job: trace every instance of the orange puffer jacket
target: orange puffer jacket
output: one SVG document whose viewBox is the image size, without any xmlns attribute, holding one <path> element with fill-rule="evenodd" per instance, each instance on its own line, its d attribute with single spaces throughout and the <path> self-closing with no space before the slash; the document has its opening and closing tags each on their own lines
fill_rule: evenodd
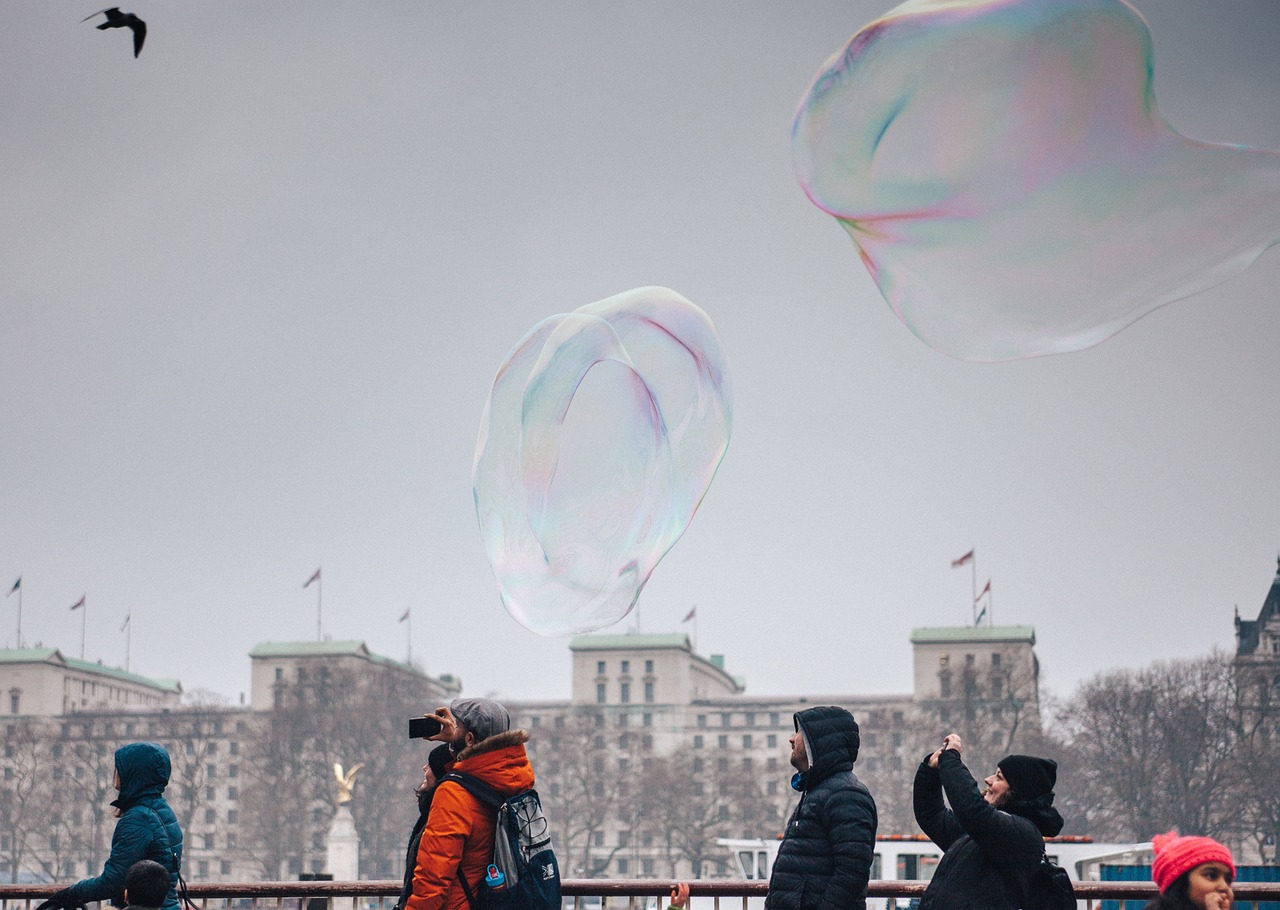
<svg viewBox="0 0 1280 910">
<path fill-rule="evenodd" d="M 474 895 L 484 886 L 482 880 L 493 854 L 496 812 L 482 803 L 457 782 L 444 780 L 436 789 L 418 850 L 410 895 L 404 910 L 471 910 L 457 876 L 460 867 Z M 480 779 L 505 796 L 515 795 L 534 786 L 534 775 L 524 747 L 529 735 L 521 729 L 495 735 L 462 751 L 451 769 Z"/>
</svg>

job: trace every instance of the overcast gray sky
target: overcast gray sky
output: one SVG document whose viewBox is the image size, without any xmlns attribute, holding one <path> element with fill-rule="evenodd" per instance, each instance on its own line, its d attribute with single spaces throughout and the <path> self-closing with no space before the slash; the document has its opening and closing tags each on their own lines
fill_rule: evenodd
<svg viewBox="0 0 1280 910">
<path fill-rule="evenodd" d="M 568 697 L 568 642 L 527 633 L 502 610 L 476 525 L 469 477 L 480 415 L 492 376 L 511 346 L 540 319 L 642 285 L 668 285 L 706 310 L 721 333 L 732 375 L 736 416 L 729 452 L 688 532 L 658 567 L 639 602 L 642 631 L 673 631 L 696 604 L 698 642 L 759 693 L 908 692 L 911 628 L 968 621 L 971 574 L 949 562 L 976 546 L 979 585 L 992 578 L 996 622 L 1035 625 L 1046 686 L 1063 695 L 1094 672 L 1233 645 L 1232 606 L 1254 617 L 1272 580 L 1279 541 L 1280 256 L 1273 249 L 1237 279 L 1151 315 L 1097 348 L 1076 354 L 991 366 L 959 363 L 923 345 L 892 316 L 838 224 L 808 202 L 792 175 L 788 134 L 795 107 L 820 64 L 890 3 L 661 2 L 176 4 L 129 5 L 150 24 L 146 47 L 134 61 L 127 33 L 78 22 L 96 7 L 63 2 L 11 4 L 0 41 L 0 178 L 4 239 L 0 259 L 0 584 L 23 575 L 23 638 L 79 654 L 81 617 L 67 608 L 87 595 L 87 658 L 124 665 L 124 616 L 133 614 L 132 669 L 236 697 L 249 686 L 248 652 L 255 642 L 315 639 L 316 596 L 302 584 L 323 565 L 324 632 L 403 657 L 411 608 L 414 653 L 432 673 L 455 672 L 472 695 Z M 1158 0 L 1140 5 L 1154 32 L 1157 101 L 1172 126 L 1194 138 L 1280 149 L 1280 15 L 1273 0 Z M 0 640 L 15 643 L 17 595 L 3 600 Z"/>
</svg>

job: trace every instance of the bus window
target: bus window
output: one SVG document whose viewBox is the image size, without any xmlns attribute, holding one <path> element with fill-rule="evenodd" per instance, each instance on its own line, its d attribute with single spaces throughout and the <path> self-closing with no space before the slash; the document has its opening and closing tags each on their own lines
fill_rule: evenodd
<svg viewBox="0 0 1280 910">
<path fill-rule="evenodd" d="M 882 860 L 881 854 L 877 852 L 873 854 L 873 860 L 869 878 L 872 880 L 881 880 Z"/>
<path fill-rule="evenodd" d="M 915 880 L 917 877 L 917 856 L 909 854 L 902 854 L 898 856 L 897 867 L 897 880 Z"/>
<path fill-rule="evenodd" d="M 932 879 L 940 861 L 940 857 L 932 855 L 921 855 L 918 859 L 918 876 L 921 880 L 928 881 Z"/>
</svg>

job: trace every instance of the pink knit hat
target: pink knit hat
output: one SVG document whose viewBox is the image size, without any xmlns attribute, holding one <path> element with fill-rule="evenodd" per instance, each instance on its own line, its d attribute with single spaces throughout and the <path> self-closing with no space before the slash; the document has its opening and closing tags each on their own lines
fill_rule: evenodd
<svg viewBox="0 0 1280 910">
<path fill-rule="evenodd" d="M 1175 829 L 1167 833 L 1153 837 L 1152 842 L 1155 856 L 1152 868 L 1152 877 L 1162 894 L 1183 874 L 1201 864 L 1212 862 L 1222 863 L 1228 867 L 1234 877 L 1236 869 L 1229 850 L 1224 846 L 1211 838 L 1200 836 L 1179 836 Z"/>
</svg>

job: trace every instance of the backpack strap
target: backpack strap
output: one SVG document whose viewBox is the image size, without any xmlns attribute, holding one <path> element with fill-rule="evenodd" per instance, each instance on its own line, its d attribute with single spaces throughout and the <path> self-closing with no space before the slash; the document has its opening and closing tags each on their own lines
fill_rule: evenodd
<svg viewBox="0 0 1280 910">
<path fill-rule="evenodd" d="M 506 798 L 491 786 L 473 775 L 451 770 L 441 778 L 441 782 L 450 781 L 458 783 L 479 800 L 494 809 L 498 809 L 506 802 Z"/>
</svg>

